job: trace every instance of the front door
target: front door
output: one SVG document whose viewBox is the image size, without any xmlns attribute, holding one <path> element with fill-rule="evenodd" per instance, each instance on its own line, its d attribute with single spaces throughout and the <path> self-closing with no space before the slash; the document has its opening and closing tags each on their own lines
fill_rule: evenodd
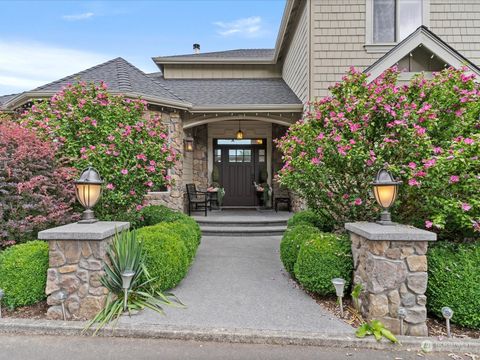
<svg viewBox="0 0 480 360">
<path fill-rule="evenodd" d="M 266 172 L 265 139 L 245 139 L 241 140 L 229 139 L 214 139 L 214 173 L 220 184 L 225 190 L 225 195 L 223 201 L 223 206 L 254 206 L 258 204 L 254 182 L 260 183 L 266 181 Z"/>
</svg>

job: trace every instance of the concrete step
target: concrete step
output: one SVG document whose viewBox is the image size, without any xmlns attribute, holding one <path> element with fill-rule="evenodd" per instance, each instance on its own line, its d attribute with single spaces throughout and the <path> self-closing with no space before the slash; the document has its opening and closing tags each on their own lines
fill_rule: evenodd
<svg viewBox="0 0 480 360">
<path fill-rule="evenodd" d="M 247 226 L 243 227 L 237 226 L 201 226 L 202 236 L 279 236 L 283 235 L 286 229 L 286 224 L 281 226 Z"/>
<path fill-rule="evenodd" d="M 203 219 L 197 217 L 196 220 L 198 224 L 202 227 L 206 226 L 207 227 L 261 227 L 274 227 L 281 226 L 285 227 L 287 224 L 287 220 L 268 220 L 262 219 L 258 220 L 252 219 L 240 219 L 236 220 L 220 219 L 210 219 L 207 217 Z"/>
</svg>

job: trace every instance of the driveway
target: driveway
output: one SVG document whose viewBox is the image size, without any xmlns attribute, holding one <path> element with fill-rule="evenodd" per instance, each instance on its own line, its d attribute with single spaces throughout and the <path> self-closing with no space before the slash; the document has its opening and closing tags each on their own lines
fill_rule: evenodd
<svg viewBox="0 0 480 360">
<path fill-rule="evenodd" d="M 173 292 L 187 305 L 186 309 L 166 308 L 166 317 L 149 310 L 121 320 L 123 324 L 151 324 L 212 328 L 298 331 L 340 333 L 353 331 L 352 327 L 334 317 L 300 289 L 284 270 L 279 257 L 279 246 L 281 238 L 277 236 L 244 237 L 208 236 L 203 238 L 194 263 L 187 276 Z"/>
</svg>

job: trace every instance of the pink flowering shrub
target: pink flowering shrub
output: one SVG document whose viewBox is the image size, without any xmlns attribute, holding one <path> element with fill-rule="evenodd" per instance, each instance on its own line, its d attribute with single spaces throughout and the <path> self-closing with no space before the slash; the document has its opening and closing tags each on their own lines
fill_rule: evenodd
<svg viewBox="0 0 480 360">
<path fill-rule="evenodd" d="M 98 85 L 82 83 L 69 85 L 51 98 L 49 102 L 37 102 L 22 117 L 24 123 L 40 132 L 44 138 L 54 143 L 60 156 L 68 158 L 71 165 L 81 171 L 90 164 L 98 170 L 104 181 L 104 190 L 101 201 L 96 207 L 95 211 L 98 217 L 103 220 L 134 219 L 142 208 L 144 195 L 148 192 L 170 184 L 170 177 L 167 172 L 178 158 L 175 150 L 169 145 L 166 132 L 159 115 L 148 113 L 146 101 L 128 99 L 121 96 L 108 94 L 106 84 Z"/>
<path fill-rule="evenodd" d="M 281 183 L 295 190 L 305 198 L 311 208 L 329 214 L 340 229 L 346 221 L 375 219 L 379 213 L 379 209 L 373 198 L 370 185 L 379 169 L 385 166 L 398 178 L 403 181 L 397 203 L 393 213 L 397 221 L 431 229 L 446 237 L 459 240 L 480 236 L 480 119 L 480 85 L 474 82 L 474 76 L 452 68 L 436 73 L 432 80 L 419 76 L 403 87 L 397 84 L 398 71 L 392 68 L 371 83 L 367 83 L 367 76 L 352 68 L 344 77 L 342 82 L 331 88 L 332 95 L 310 104 L 302 119 L 292 126 L 284 137 L 276 142 L 283 154 L 285 164 L 278 175 Z"/>
<path fill-rule="evenodd" d="M 0 124 L 0 249 L 13 244 L 35 239 L 39 230 L 68 222 L 75 218 L 72 211 L 72 205 L 75 200 L 74 190 L 72 180 L 76 173 L 75 169 L 61 166 L 55 158 L 55 149 L 51 144 L 43 141 L 32 131 L 28 130 L 13 122 L 5 121 Z"/>
</svg>

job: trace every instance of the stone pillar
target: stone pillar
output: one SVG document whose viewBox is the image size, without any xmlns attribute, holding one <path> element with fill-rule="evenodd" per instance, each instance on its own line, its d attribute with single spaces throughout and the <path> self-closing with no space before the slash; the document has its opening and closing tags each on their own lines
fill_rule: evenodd
<svg viewBox="0 0 480 360">
<path fill-rule="evenodd" d="M 98 222 L 90 224 L 74 223 L 42 231 L 38 235 L 39 239 L 49 241 L 49 267 L 47 275 L 46 293 L 48 306 L 47 317 L 51 319 L 63 319 L 61 304 L 59 300 L 60 291 L 64 291 L 68 294 L 65 301 L 66 319 L 91 319 L 103 307 L 108 290 L 100 284 L 100 279 L 104 273 L 103 267 L 107 259 L 106 251 L 116 232 L 120 232 L 129 228 L 129 222 Z"/>
<path fill-rule="evenodd" d="M 352 244 L 352 252 L 354 263 L 354 284 L 362 284 L 363 290 L 360 299 L 362 316 L 369 321 L 375 319 L 382 321 L 386 327 L 396 334 L 400 334 L 400 321 L 397 316 L 398 308 L 403 306 L 407 311 L 404 327 L 405 335 L 420 336 L 427 336 L 428 332 L 426 324 L 426 298 L 425 294 L 428 279 L 426 255 L 429 241 L 435 241 L 437 234 L 408 226 L 396 224 L 389 226 L 366 222 L 346 223 L 345 228 L 349 231 Z"/>
</svg>

